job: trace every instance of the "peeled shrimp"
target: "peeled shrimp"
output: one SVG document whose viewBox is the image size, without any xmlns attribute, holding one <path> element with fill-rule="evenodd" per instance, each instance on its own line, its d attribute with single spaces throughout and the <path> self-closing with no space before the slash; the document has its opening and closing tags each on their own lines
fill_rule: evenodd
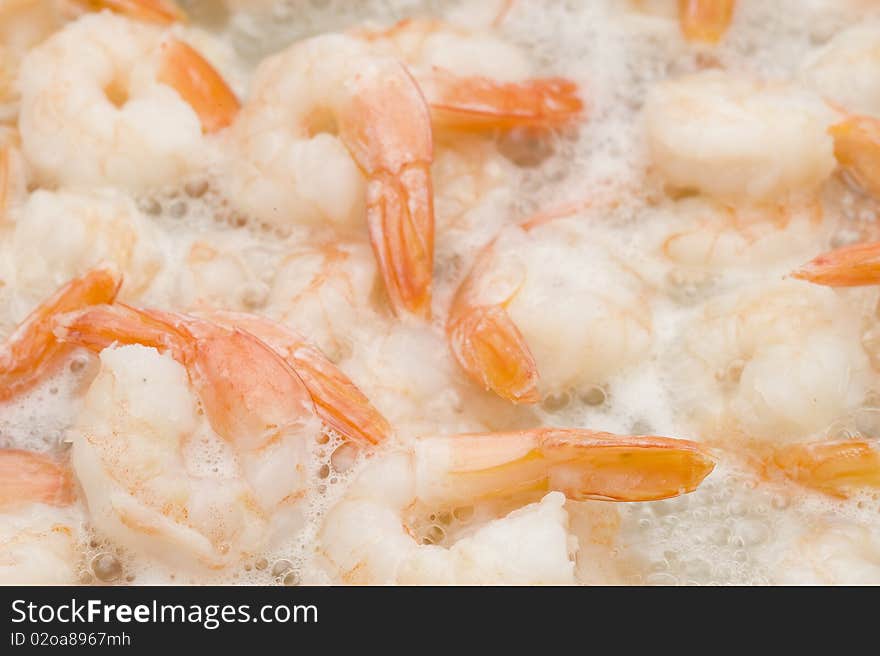
<svg viewBox="0 0 880 656">
<path fill-rule="evenodd" d="M 645 355 L 652 341 L 650 308 L 643 300 L 648 288 L 625 261 L 615 256 L 600 240 L 555 223 L 532 228 L 519 226 L 506 229 L 478 258 L 476 264 L 459 289 L 449 314 L 447 333 L 452 352 L 466 373 L 484 388 L 516 403 L 535 403 L 543 394 L 563 392 L 569 388 L 603 384 L 614 374 Z"/>
<path fill-rule="evenodd" d="M 203 132 L 210 132 L 230 123 L 237 110 L 237 100 L 218 74 L 192 47 L 157 27 L 107 13 L 81 17 L 29 52 L 22 65 L 20 81 L 22 93 L 20 127 L 24 153 L 40 183 L 52 185 L 115 185 L 135 192 L 174 182 L 203 165 L 208 153 Z"/>
<path fill-rule="evenodd" d="M 363 29 L 353 30 L 352 35 L 367 41 L 379 52 L 400 58 L 405 62 L 422 90 L 430 107 L 435 128 L 474 130 L 521 127 L 538 128 L 560 127 L 581 116 L 584 106 L 575 83 L 563 78 L 532 78 L 529 62 L 517 48 L 488 32 L 464 28 L 436 20 L 407 18 L 384 30 Z"/>
<path fill-rule="evenodd" d="M 369 462 L 348 488 L 345 498 L 328 512 L 319 536 L 322 551 L 335 578 L 350 583 L 574 583 L 573 542 L 568 533 L 568 520 L 563 505 L 566 496 L 576 500 L 592 498 L 623 501 L 661 499 L 692 491 L 713 469 L 712 459 L 694 443 L 666 438 L 618 436 L 584 430 L 540 429 L 511 433 L 493 433 L 423 438 L 410 449 L 393 451 Z M 408 527 L 405 511 L 416 508 L 447 511 L 497 499 L 514 499 L 521 506 L 543 497 L 541 501 L 479 528 L 450 547 L 419 544 Z"/>
<path fill-rule="evenodd" d="M 351 352 L 352 333 L 364 322 L 364 317 L 376 315 L 373 298 L 378 281 L 375 260 L 366 245 L 353 241 L 333 241 L 316 245 L 300 244 L 287 251 L 279 264 L 266 300 L 267 311 L 300 333 L 306 336 L 334 361 L 346 358 Z"/>
<path fill-rule="evenodd" d="M 828 132 L 834 137 L 834 153 L 840 167 L 856 185 L 875 198 L 880 198 L 880 119 L 863 116 L 852 116 L 830 127 Z"/>
<path fill-rule="evenodd" d="M 790 86 L 760 82 L 737 75 L 718 71 L 708 71 L 659 83 L 648 96 L 645 108 L 647 135 L 653 166 L 668 184 L 679 189 L 696 190 L 725 200 L 771 200 L 793 192 L 814 190 L 829 176 L 834 167 L 832 140 L 825 130 L 831 114 L 818 98 Z"/>
<path fill-rule="evenodd" d="M 880 36 L 880 21 L 872 20 L 840 31 L 805 63 L 801 76 L 804 83 L 821 95 L 825 99 L 848 113 L 863 114 L 880 118 L 880 52 L 877 47 Z"/>
<path fill-rule="evenodd" d="M 370 239 L 392 309 L 397 313 L 429 316 L 433 259 L 433 216 L 430 165 L 433 155 L 429 113 L 421 92 L 404 67 L 394 59 L 373 55 L 365 43 L 343 35 L 325 35 L 305 40 L 263 61 L 254 76 L 251 97 L 232 129 L 228 177 L 229 197 L 246 215 L 281 226 L 291 222 L 319 224 L 328 222 L 339 227 L 358 227 L 366 216 Z"/>
<path fill-rule="evenodd" d="M 70 506 L 74 500 L 73 480 L 68 469 L 41 455 L 20 450 L 0 449 L 0 585 L 40 584 L 45 585 L 73 583 L 75 579 L 76 551 L 79 534 L 79 521 Z"/>
<path fill-rule="evenodd" d="M 825 218 L 821 205 L 817 202 L 776 205 L 738 205 L 723 203 L 703 197 L 690 197 L 664 203 L 650 210 L 642 220 L 643 235 L 650 235 L 658 228 L 657 243 L 652 245 L 663 258 L 681 267 L 674 275 L 688 271 L 698 271 L 713 275 L 765 273 L 769 270 L 785 274 L 800 260 L 814 252 L 818 245 L 829 242 L 834 222 Z"/>
<path fill-rule="evenodd" d="M 5 400 L 27 391 L 55 370 L 70 353 L 72 347 L 59 341 L 53 333 L 55 317 L 62 313 L 79 310 L 88 306 L 113 302 L 118 292 L 121 281 L 117 273 L 109 268 L 96 268 L 67 283 L 30 313 L 7 339 L 0 354 L 0 400 Z"/>
<path fill-rule="evenodd" d="M 684 332 L 683 352 L 674 352 L 670 365 L 681 380 L 681 388 L 698 394 L 680 404 L 699 425 L 701 433 L 729 445 L 748 443 L 765 448 L 798 443 L 820 432 L 862 402 L 871 380 L 870 363 L 860 344 L 861 326 L 852 308 L 832 291 L 789 279 L 769 285 L 764 281 L 710 301 Z"/>
<path fill-rule="evenodd" d="M 64 18 L 61 3 L 50 0 L 4 0 L 0 5 L 0 123 L 7 121 L 14 121 L 18 112 L 19 93 L 18 88 L 18 78 L 21 61 L 27 51 L 43 40 L 62 25 Z"/>
<path fill-rule="evenodd" d="M 309 392 L 289 365 L 269 347 L 250 334 L 193 317 L 134 309 L 119 304 L 92 308 L 58 318 L 56 332 L 62 342 L 84 346 L 100 353 L 101 369 L 87 393 L 84 406 L 73 431 L 72 466 L 83 489 L 93 525 L 122 545 L 172 564 L 220 568 L 266 545 L 275 530 L 294 529 L 301 519 L 296 502 L 304 493 L 309 447 L 321 430 Z"/>
<path fill-rule="evenodd" d="M 101 191 L 81 192 L 62 191 L 54 192 L 39 190 L 32 193 L 21 208 L 11 238 L 12 258 L 15 268 L 16 293 L 28 298 L 43 298 L 61 283 L 103 263 L 110 263 L 126 277 L 121 298 L 135 299 L 147 290 L 165 263 L 157 242 L 159 238 L 156 228 L 139 213 L 135 204 L 126 194 L 110 189 Z"/>
</svg>

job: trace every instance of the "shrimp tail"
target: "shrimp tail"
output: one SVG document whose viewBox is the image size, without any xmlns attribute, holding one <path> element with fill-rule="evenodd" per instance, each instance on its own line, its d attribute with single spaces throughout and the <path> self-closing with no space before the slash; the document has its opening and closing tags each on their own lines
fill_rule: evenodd
<svg viewBox="0 0 880 656">
<path fill-rule="evenodd" d="M 370 177 L 367 193 L 367 219 L 371 242 L 392 307 L 397 314 L 408 312 L 420 317 L 429 318 L 431 310 L 431 284 L 433 272 L 433 246 L 434 236 L 433 207 L 430 174 L 427 166 L 413 166 L 398 177 L 382 173 Z"/>
<path fill-rule="evenodd" d="M 240 109 L 240 102 L 214 67 L 199 53 L 189 45 L 177 39 L 169 38 L 162 45 L 162 58 L 157 78 L 161 82 L 175 89 L 180 95 L 193 109 L 199 118 L 204 132 L 208 134 L 213 133 L 231 124 Z"/>
<path fill-rule="evenodd" d="M 538 372 L 535 360 L 524 338 L 504 308 L 499 305 L 472 307 L 463 314 L 454 317 L 447 327 L 447 337 L 454 357 L 470 378 L 483 387 L 514 403 L 527 404 L 540 402 L 540 395 L 537 388 Z"/>
<path fill-rule="evenodd" d="M 170 351 L 175 358 L 183 363 L 191 361 L 192 356 L 188 348 L 188 341 L 192 339 L 188 333 L 179 327 L 174 327 L 162 319 L 120 303 L 112 305 L 99 305 L 58 316 L 54 323 L 54 334 L 60 341 L 99 352 L 111 346 L 138 344 L 164 351 Z"/>
<path fill-rule="evenodd" d="M 433 198 L 430 166 L 434 155 L 429 111 L 419 88 L 409 73 L 399 62 L 391 60 L 360 80 L 340 128 L 340 137 L 367 178 L 367 219 L 371 242 L 392 308 L 397 315 L 408 313 L 425 318 L 430 317 L 434 240 Z"/>
<path fill-rule="evenodd" d="M 688 41 L 702 42 L 710 44 L 715 44 L 719 42 L 729 27 L 732 20 L 735 6 L 735 0 L 679 0 L 679 25 L 682 33 Z"/>
<path fill-rule="evenodd" d="M 701 445 L 687 440 L 650 436 L 626 436 L 581 429 L 540 428 L 516 432 L 469 434 L 446 438 L 451 454 L 450 480 L 442 492 L 478 498 L 503 497 L 525 494 L 533 498 L 549 491 L 559 491 L 575 501 L 589 499 L 626 502 L 659 500 L 693 492 L 714 469 L 714 459 Z"/>
<path fill-rule="evenodd" d="M 133 19 L 163 25 L 169 25 L 176 22 L 183 22 L 187 20 L 185 12 L 172 0 L 74 0 L 75 4 L 87 10 L 98 11 L 106 9 L 126 16 Z"/>
<path fill-rule="evenodd" d="M 423 82 L 435 125 L 458 130 L 474 131 L 498 128 L 509 129 L 521 127 L 528 128 L 547 129 L 561 127 L 582 116 L 585 106 L 578 94 L 578 87 L 573 81 L 562 78 L 539 78 L 518 83 L 502 82 L 479 76 L 460 77 L 442 69 L 435 68 L 431 76 Z"/>
<path fill-rule="evenodd" d="M 651 436 L 621 436 L 608 433 L 583 430 L 546 429 L 540 440 L 541 451 L 550 461 L 558 463 L 551 471 L 549 486 L 563 492 L 571 499 L 595 499 L 617 501 L 648 501 L 669 498 L 694 491 L 714 469 L 714 461 L 704 447 L 688 440 Z"/>
<path fill-rule="evenodd" d="M 308 390 L 319 416 L 326 425 L 345 439 L 365 445 L 376 445 L 385 442 L 391 434 L 391 428 L 388 422 L 356 385 L 317 348 L 311 345 L 304 337 L 282 325 L 261 317 L 244 313 L 224 311 L 207 312 L 205 317 L 221 325 L 238 328 L 253 335 L 271 347 L 289 363 Z"/>
<path fill-rule="evenodd" d="M 791 274 L 793 277 L 817 284 L 834 287 L 844 287 L 874 285 L 880 283 L 880 242 L 873 242 L 848 246 L 823 254 L 819 256 Z"/>
<path fill-rule="evenodd" d="M 846 498 L 854 489 L 880 488 L 880 450 L 876 441 L 858 440 L 839 440 L 798 444 L 778 449 L 765 461 L 765 474 L 775 470 L 780 472 L 787 478 L 799 484 L 836 497 Z"/>
<path fill-rule="evenodd" d="M 828 131 L 834 140 L 834 154 L 838 163 L 848 176 L 853 179 L 858 186 L 875 198 L 880 198 L 880 120 L 866 116 L 854 116 L 830 127 Z"/>
<path fill-rule="evenodd" d="M 318 414 L 327 425 L 345 439 L 371 446 L 380 444 L 386 441 L 391 432 L 391 428 L 384 416 L 375 408 L 357 386 L 325 357 L 319 350 L 305 343 L 291 351 L 290 362 L 310 393 Z"/>
<path fill-rule="evenodd" d="M 93 305 L 113 302 L 121 285 L 121 277 L 113 268 L 101 267 L 92 270 L 80 277 L 72 280 L 58 290 L 54 295 L 39 306 L 21 323 L 7 341 L 0 353 L 0 399 L 8 399 L 27 391 L 55 369 L 69 352 L 70 347 L 57 339 L 53 332 L 55 318 L 59 315 Z"/>
<path fill-rule="evenodd" d="M 22 450 L 4 449 L 0 451 L 0 508 L 30 503 L 41 503 L 57 506 L 69 505 L 74 499 L 74 484 L 69 470 L 42 455 Z"/>
</svg>

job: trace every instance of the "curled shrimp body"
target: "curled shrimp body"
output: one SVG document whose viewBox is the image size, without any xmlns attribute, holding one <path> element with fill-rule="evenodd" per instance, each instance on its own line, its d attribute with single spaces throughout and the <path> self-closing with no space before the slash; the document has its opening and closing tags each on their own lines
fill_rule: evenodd
<svg viewBox="0 0 880 656">
<path fill-rule="evenodd" d="M 759 283 L 717 298 L 706 304 L 684 334 L 684 352 L 674 356 L 683 387 L 700 392 L 699 399 L 685 399 L 683 405 L 703 429 L 702 433 L 731 446 L 744 441 L 760 448 L 794 444 L 822 431 L 863 402 L 871 377 L 869 360 L 860 344 L 861 326 L 848 304 L 829 290 L 790 279 L 770 285 Z"/>
<path fill-rule="evenodd" d="M 659 83 L 649 94 L 645 108 L 647 137 L 653 165 L 667 183 L 677 189 L 694 190 L 727 200 L 768 200 L 793 192 L 813 190 L 829 176 L 834 167 L 832 139 L 825 131 L 831 112 L 813 95 L 789 86 L 759 82 L 748 78 L 718 71 L 708 71 Z"/>
<path fill-rule="evenodd" d="M 74 582 L 80 521 L 71 506 L 75 500 L 73 479 L 69 469 L 42 455 L 21 450 L 5 449 L 0 451 L 0 585 L 41 584 L 69 584 Z"/>
<path fill-rule="evenodd" d="M 828 101 L 850 113 L 880 117 L 880 53 L 877 48 L 877 43 L 880 38 L 880 21 L 872 20 L 839 32 L 817 52 L 806 61 L 801 72 L 801 78 L 807 86 L 813 89 Z"/>
<path fill-rule="evenodd" d="M 63 282 L 104 263 L 111 264 L 126 276 L 122 297 L 128 299 L 136 298 L 149 287 L 164 264 L 164 259 L 157 245 L 158 235 L 156 228 L 139 213 L 134 203 L 127 195 L 112 189 L 84 192 L 63 191 L 53 192 L 38 190 L 30 194 L 21 208 L 11 239 L 17 293 L 27 298 L 42 298 Z"/>
<path fill-rule="evenodd" d="M 376 263 L 368 246 L 356 241 L 334 241 L 315 245 L 301 244 L 287 251 L 279 264 L 267 298 L 267 311 L 301 334 L 305 335 L 333 360 L 338 361 L 350 355 L 352 332 L 363 322 L 363 316 L 376 314 L 371 299 L 377 286 L 382 284 L 378 279 Z"/>
<path fill-rule="evenodd" d="M 24 153 L 39 182 L 49 185 L 114 185 L 137 191 L 175 182 L 205 162 L 208 152 L 203 132 L 210 132 L 232 121 L 238 102 L 218 74 L 194 49 L 159 28 L 108 13 L 85 16 L 63 28 L 29 53 L 22 64 L 20 82 L 22 98 L 19 124 Z"/>
<path fill-rule="evenodd" d="M 397 59 L 373 55 L 364 43 L 343 35 L 325 35 L 303 41 L 263 61 L 254 76 L 251 97 L 234 126 L 231 137 L 234 145 L 229 162 L 229 197 L 245 214 L 279 226 L 290 222 L 329 223 L 350 228 L 361 225 L 365 215 L 370 239 L 393 311 L 427 317 L 430 313 L 434 229 L 430 167 L 433 151 L 429 111 L 418 87 Z"/>
<path fill-rule="evenodd" d="M 581 115 L 584 108 L 574 81 L 561 78 L 532 78 L 529 62 L 517 48 L 488 32 L 468 29 L 437 20 L 406 19 L 384 30 L 366 28 L 352 31 L 352 35 L 365 40 L 376 50 L 400 58 L 406 63 L 422 90 L 430 107 L 435 128 L 466 130 L 506 129 L 519 127 L 532 128 L 552 128 L 568 124 Z"/>
<path fill-rule="evenodd" d="M 789 203 L 782 205 L 752 205 L 723 203 L 706 197 L 690 197 L 662 204 L 646 213 L 644 234 L 651 235 L 655 227 L 660 231 L 651 247 L 657 249 L 662 257 L 679 267 L 672 278 L 688 271 L 715 275 L 764 273 L 769 269 L 787 273 L 791 267 L 816 250 L 817 246 L 829 242 L 835 222 L 826 219 L 820 203 Z"/>
<path fill-rule="evenodd" d="M 658 499 L 693 491 L 712 470 L 713 460 L 698 446 L 685 440 L 651 437 L 619 436 L 585 430 L 539 429 L 510 433 L 491 433 L 422 438 L 409 449 L 394 450 L 369 462 L 350 486 L 344 499 L 329 511 L 318 539 L 335 578 L 350 583 L 574 583 L 573 541 L 569 534 L 564 498 L 626 501 Z M 520 508 L 506 517 L 487 524 L 449 546 L 417 543 L 408 525 L 406 511 L 416 509 L 454 513 L 453 509 L 506 498 Z"/>
<path fill-rule="evenodd" d="M 64 24 L 63 3 L 52 0 L 4 0 L 0 5 L 0 123 L 13 122 L 17 117 L 19 106 L 18 78 L 21 61 L 27 52 Z"/>
<path fill-rule="evenodd" d="M 87 347 L 100 353 L 101 369 L 87 392 L 83 409 L 75 424 L 72 453 L 72 467 L 83 489 L 93 524 L 123 546 L 173 564 L 220 568 L 266 545 L 279 526 L 295 527 L 299 513 L 296 503 L 304 493 L 309 446 L 321 430 L 310 394 L 294 371 L 275 351 L 250 334 L 193 317 L 135 309 L 120 304 L 93 308 L 56 318 L 56 333 L 62 342 Z"/>
<path fill-rule="evenodd" d="M 638 275 L 599 240 L 557 223 L 534 227 L 508 227 L 478 258 L 476 264 L 459 289 L 450 311 L 447 330 L 451 351 L 467 374 L 484 388 L 516 403 L 535 403 L 544 394 L 561 392 L 570 388 L 604 384 L 608 378 L 646 354 L 652 340 L 650 311 L 643 298 L 647 290 Z M 560 304 L 561 295 L 568 300 Z"/>
</svg>

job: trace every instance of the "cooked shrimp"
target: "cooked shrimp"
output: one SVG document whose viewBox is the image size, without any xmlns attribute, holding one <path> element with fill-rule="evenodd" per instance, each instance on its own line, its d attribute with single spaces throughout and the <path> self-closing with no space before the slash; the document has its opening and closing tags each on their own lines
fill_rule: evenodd
<svg viewBox="0 0 880 656">
<path fill-rule="evenodd" d="M 100 351 L 101 370 L 89 389 L 73 438 L 72 465 L 84 492 L 94 526 L 121 544 L 168 562 L 220 568 L 267 544 L 275 530 L 299 519 L 296 501 L 303 495 L 310 447 L 321 430 L 311 397 L 295 372 L 275 351 L 250 334 L 196 318 L 162 312 L 138 310 L 119 304 L 91 308 L 58 318 L 56 332 L 61 341 Z M 197 410 L 203 407 L 206 424 Z"/>
<path fill-rule="evenodd" d="M 839 165 L 854 183 L 875 198 L 880 198 L 880 119 L 863 116 L 853 116 L 828 128 L 834 139 L 834 153 Z"/>
<path fill-rule="evenodd" d="M 584 106 L 574 82 L 563 78 L 533 78 L 528 61 L 518 49 L 488 32 L 459 27 L 438 20 L 405 19 L 384 30 L 360 29 L 352 31 L 353 35 L 369 42 L 377 51 L 400 58 L 406 63 L 422 90 L 430 107 L 435 128 L 472 130 L 507 129 L 516 127 L 549 128 L 562 126 L 581 116 Z"/>
<path fill-rule="evenodd" d="M 787 479 L 804 486 L 838 497 L 847 497 L 853 492 L 880 487 L 880 445 L 874 440 L 849 439 L 845 440 L 827 440 L 788 445 L 778 449 L 766 458 L 764 468 L 767 475 L 781 474 Z"/>
<path fill-rule="evenodd" d="M 732 22 L 736 0 L 678 0 L 679 14 L 679 22 L 682 33 L 687 40 L 715 44 L 719 42 Z"/>
<path fill-rule="evenodd" d="M 55 185 L 116 185 L 136 192 L 176 181 L 204 164 L 208 152 L 203 133 L 213 131 L 232 121 L 238 102 L 213 68 L 193 49 L 159 28 L 107 13 L 86 16 L 70 24 L 30 52 L 22 64 L 20 81 L 22 97 L 20 127 L 24 153 L 40 183 Z"/>
<path fill-rule="evenodd" d="M 771 569 L 773 583 L 787 585 L 864 585 L 880 583 L 880 536 L 874 528 L 867 526 L 860 526 L 833 518 L 829 518 L 816 527 L 805 531 L 795 539 L 794 543 L 783 550 L 780 559 Z"/>
<path fill-rule="evenodd" d="M 701 447 L 689 441 L 654 437 L 619 436 L 585 430 L 537 429 L 528 431 L 422 438 L 410 449 L 393 451 L 368 463 L 348 489 L 346 497 L 328 512 L 318 539 L 335 578 L 351 583 L 573 583 L 574 571 L 564 503 L 565 497 L 576 500 L 595 498 L 619 501 L 662 499 L 693 491 L 713 469 L 713 461 Z M 446 510 L 504 498 L 524 505 L 543 496 L 543 500 L 486 525 L 450 547 L 417 544 L 407 523 L 406 511 L 414 509 Z"/>
<path fill-rule="evenodd" d="M 69 584 L 74 582 L 79 521 L 69 506 L 74 500 L 73 479 L 68 469 L 41 455 L 21 450 L 5 449 L 0 451 L 0 585 L 23 584 Z"/>
<path fill-rule="evenodd" d="M 270 346 L 287 361 L 300 377 L 310 393 L 318 414 L 327 425 L 344 439 L 370 446 L 383 443 L 390 436 L 391 428 L 387 421 L 372 405 L 359 388 L 318 349 L 312 345 L 302 336 L 283 325 L 256 315 L 223 311 L 215 311 L 204 314 L 207 318 L 221 325 L 246 331 Z"/>
<path fill-rule="evenodd" d="M 52 0 L 4 0 L 0 5 L 0 123 L 15 120 L 18 110 L 19 93 L 18 88 L 18 78 L 21 61 L 27 51 L 39 43 L 62 25 L 64 18 L 60 3 Z"/>
<path fill-rule="evenodd" d="M 647 212 L 642 220 L 642 234 L 652 241 L 652 232 L 659 231 L 651 248 L 656 248 L 664 258 L 685 270 L 694 270 L 718 275 L 738 273 L 766 275 L 768 271 L 788 272 L 793 264 L 814 252 L 818 245 L 828 243 L 835 223 L 827 219 L 820 202 L 751 205 L 723 203 L 703 197 L 688 197 L 680 200 L 665 202 Z"/>
<path fill-rule="evenodd" d="M 848 287 L 880 284 L 880 242 L 855 244 L 837 249 L 819 256 L 792 273 L 793 277 L 817 284 L 833 287 Z"/>
<path fill-rule="evenodd" d="M 816 97 L 789 86 L 766 83 L 719 71 L 708 71 L 659 83 L 649 95 L 645 108 L 647 135 L 653 166 L 671 186 L 681 189 L 696 190 L 725 200 L 773 200 L 792 192 L 814 190 L 829 176 L 834 167 L 832 140 L 825 130 L 831 113 Z"/>
<path fill-rule="evenodd" d="M 14 212 L 22 202 L 26 195 L 26 178 L 25 165 L 20 150 L 20 141 L 16 129 L 0 127 L 0 224 L 8 222 L 12 217 Z"/>
<path fill-rule="evenodd" d="M 57 340 L 53 333 L 53 321 L 58 314 L 78 310 L 88 306 L 113 302 L 119 289 L 121 280 L 115 272 L 105 267 L 92 270 L 62 286 L 56 293 L 33 310 L 7 339 L 0 355 L 0 400 L 7 400 L 30 389 L 57 368 L 70 351 L 70 346 Z"/>
<path fill-rule="evenodd" d="M 700 433 L 735 448 L 744 443 L 765 449 L 797 443 L 820 432 L 862 402 L 871 380 L 870 362 L 860 344 L 861 322 L 846 301 L 831 291 L 790 279 L 773 284 L 760 282 L 710 301 L 685 331 L 682 352 L 674 351 L 669 365 L 691 397 L 682 399 L 681 407 L 701 426 Z"/>
<path fill-rule="evenodd" d="M 557 224 L 508 228 L 486 248 L 459 289 L 449 314 L 447 333 L 452 353 L 468 375 L 484 388 L 516 403 L 536 403 L 542 394 L 562 392 L 569 388 L 604 384 L 608 378 L 646 354 L 652 339 L 650 308 L 643 299 L 648 290 L 641 278 L 599 240 Z"/>
<path fill-rule="evenodd" d="M 32 193 L 21 208 L 11 239 L 16 294 L 26 299 L 42 298 L 63 282 L 77 276 L 102 263 L 110 263 L 124 275 L 125 281 L 120 296 L 125 299 L 135 299 L 147 290 L 165 263 L 158 242 L 160 236 L 156 228 L 140 215 L 134 203 L 126 194 L 110 189 L 101 191 L 83 192 L 60 191 L 54 192 L 39 190 Z"/>
<path fill-rule="evenodd" d="M 314 245 L 302 244 L 288 251 L 278 265 L 267 299 L 267 311 L 311 340 L 335 362 L 345 358 L 350 354 L 353 330 L 363 323 L 364 317 L 375 315 L 372 299 L 378 281 L 375 260 L 366 245 L 353 241 L 331 241 Z"/>
<path fill-rule="evenodd" d="M 429 316 L 433 259 L 433 215 L 430 167 L 433 147 L 428 109 L 417 85 L 397 60 L 372 54 L 366 44 L 344 35 L 325 35 L 305 40 L 262 62 L 255 74 L 250 99 L 232 129 L 233 146 L 229 159 L 228 197 L 248 215 L 273 224 L 328 222 L 347 227 L 360 225 L 366 213 L 370 239 L 392 309 L 397 313 Z"/>
<path fill-rule="evenodd" d="M 829 102 L 849 113 L 863 114 L 880 118 L 880 51 L 876 48 L 880 37 L 880 22 L 875 19 L 864 23 L 860 22 L 854 26 L 839 32 L 806 62 L 801 73 L 802 80 Z"/>
</svg>

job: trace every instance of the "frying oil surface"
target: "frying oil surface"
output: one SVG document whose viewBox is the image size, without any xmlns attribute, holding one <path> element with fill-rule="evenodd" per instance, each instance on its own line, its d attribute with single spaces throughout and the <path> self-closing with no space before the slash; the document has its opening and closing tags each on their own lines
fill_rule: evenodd
<svg viewBox="0 0 880 656">
<path fill-rule="evenodd" d="M 871 339 L 863 339 L 877 296 L 871 289 L 835 292 L 782 278 L 816 253 L 873 234 L 875 206 L 837 180 L 828 181 L 819 201 L 824 218 L 814 221 L 810 201 L 792 200 L 783 223 L 726 214 L 713 201 L 665 188 L 652 164 L 645 114 L 649 96 L 661 81 L 713 69 L 797 85 L 815 77 L 833 89 L 835 71 L 810 72 L 837 33 L 865 19 L 863 2 L 738 2 L 734 23 L 721 44 L 710 48 L 688 46 L 679 36 L 674 2 L 619 0 L 583 3 L 501 3 L 392 1 L 352 3 L 329 0 L 254 3 L 193 0 L 185 4 L 204 43 L 216 42 L 214 62 L 242 95 L 258 62 L 301 38 L 369 23 L 386 25 L 411 16 L 435 16 L 474 30 L 488 30 L 521 51 L 533 74 L 567 77 L 580 85 L 589 120 L 543 141 L 514 133 L 487 140 L 469 135 L 436 138 L 434 168 L 437 233 L 433 323 L 397 322 L 384 310 L 375 265 L 359 231 L 337 233 L 295 223 L 257 221 L 224 196 L 225 156 L 209 143 L 200 154 L 208 166 L 159 191 L 133 188 L 100 201 L 137 216 L 119 241 L 54 244 L 39 237 L 40 208 L 33 198 L 14 210 L 16 225 L 5 240 L 1 325 L 12 328 L 58 281 L 15 252 L 16 242 L 60 251 L 40 258 L 78 262 L 102 247 L 101 257 L 138 272 L 139 287 L 131 293 L 138 304 L 187 311 L 220 308 L 264 314 L 305 334 L 358 385 L 395 428 L 395 446 L 410 446 L 418 436 L 550 426 L 580 427 L 626 434 L 668 435 L 707 442 L 719 450 L 721 463 L 697 492 L 667 501 L 639 503 L 566 502 L 568 536 L 552 543 L 575 557 L 574 579 L 583 583 L 699 584 L 880 582 L 880 504 L 868 494 L 842 500 L 765 479 L 737 445 L 746 430 L 757 441 L 790 431 L 801 438 L 874 437 L 880 425 Z M 304 498 L 269 550 L 252 553 L 239 565 L 213 570 L 179 569 L 122 548 L 91 528 L 83 508 L 75 506 L 76 547 L 52 545 L 82 582 L 291 584 L 347 581 L 328 564 L 327 511 L 358 494 L 352 482 L 370 466 L 362 457 L 348 463 L 342 441 L 330 434 L 310 444 Z M 533 407 L 510 405 L 466 382 L 449 353 L 442 325 L 456 290 L 477 256 L 500 234 L 532 215 L 568 205 L 580 209 L 528 232 L 525 290 L 510 309 L 546 371 L 541 403 Z M 83 351 L 63 371 L 23 397 L 0 406 L 2 446 L 64 454 L 85 387 L 100 365 Z M 421 500 L 409 509 L 410 538 L 424 545 L 483 544 L 490 521 L 512 509 L 475 506 L 423 507 Z M 232 450 L 194 438 L 186 445 L 198 479 L 218 476 L 240 467 Z M 786 397 L 787 374 L 796 365 L 804 381 L 795 398 Z M 52 199 L 56 213 L 83 203 L 78 191 Z M 552 542 L 554 497 L 537 506 Z M 777 314 L 761 323 L 749 303 Z M 599 327 L 586 339 L 576 327 L 591 323 Z M 769 326 L 776 319 L 792 324 L 788 329 Z M 791 298 L 816 301 L 800 308 Z"/>
</svg>

